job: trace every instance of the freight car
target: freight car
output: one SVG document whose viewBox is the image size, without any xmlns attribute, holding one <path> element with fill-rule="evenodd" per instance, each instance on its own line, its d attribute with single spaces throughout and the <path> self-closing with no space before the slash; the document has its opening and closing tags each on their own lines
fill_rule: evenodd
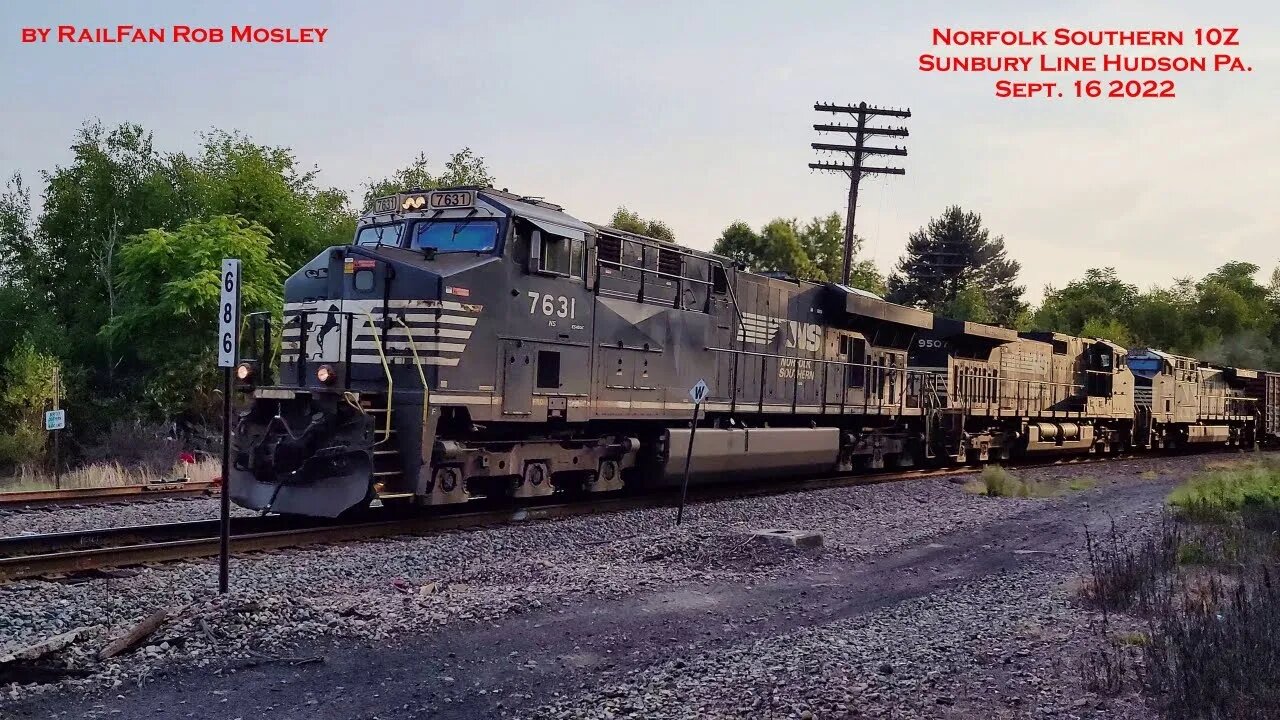
<svg viewBox="0 0 1280 720">
<path fill-rule="evenodd" d="M 230 489 L 235 502 L 248 508 L 329 517 L 374 501 L 440 505 L 497 495 L 529 498 L 561 491 L 598 492 L 672 483 L 680 477 L 691 433 L 689 387 L 704 378 L 710 387 L 691 460 L 694 480 L 730 473 L 737 477 L 810 473 L 911 462 L 931 399 L 932 375 L 907 369 L 907 351 L 916 332 L 932 329 L 934 316 L 850 288 L 745 272 L 725 258 L 575 219 L 550 202 L 482 188 L 452 188 L 382 197 L 360 221 L 354 244 L 325 250 L 286 281 L 280 362 L 270 363 L 271 330 L 267 314 L 251 317 L 245 363 L 236 370 L 250 401 L 235 425 Z"/>
</svg>

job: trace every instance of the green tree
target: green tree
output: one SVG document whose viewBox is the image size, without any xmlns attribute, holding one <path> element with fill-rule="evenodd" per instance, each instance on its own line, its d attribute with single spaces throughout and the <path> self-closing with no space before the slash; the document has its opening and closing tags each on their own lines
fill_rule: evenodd
<svg viewBox="0 0 1280 720">
<path fill-rule="evenodd" d="M 906 252 L 888 281 L 889 300 L 939 312 L 967 286 L 982 287 L 994 323 L 1013 326 L 1027 305 L 1022 300 L 1024 287 L 1016 283 L 1020 264 L 1006 256 L 1003 237 L 993 236 L 983 225 L 979 215 L 951 205 L 943 214 L 909 236 Z"/>
<path fill-rule="evenodd" d="M 952 299 L 946 302 L 938 311 L 941 315 L 949 318 L 980 323 L 991 323 L 993 318 L 984 289 L 970 282 L 961 288 Z"/>
<path fill-rule="evenodd" d="M 192 218 L 220 215 L 239 215 L 270 230 L 276 256 L 292 268 L 300 266 L 328 247 L 350 242 L 354 232 L 355 215 L 350 206 L 346 193 L 336 188 L 323 188 L 317 185 L 318 168 L 302 168 L 290 148 L 261 145 L 240 133 L 214 130 L 203 134 L 201 151 L 195 156 L 173 155 L 168 161 L 185 192 L 180 222 Z M 174 227 L 177 222 L 152 227 Z"/>
<path fill-rule="evenodd" d="M 639 214 L 624 207 L 619 207 L 612 216 L 609 225 L 614 228 L 637 234 L 662 240 L 674 242 L 675 238 L 674 232 L 665 222 L 655 219 L 645 220 Z"/>
<path fill-rule="evenodd" d="M 235 216 L 217 216 L 204 220 L 189 221 L 174 231 L 151 229 L 130 238 L 121 251 L 120 286 L 124 302 L 123 310 L 102 333 L 131 341 L 140 359 L 152 369 L 147 378 L 146 395 L 165 417 L 183 413 L 204 414 L 217 405 L 209 392 L 217 385 L 213 339 L 216 331 L 220 260 L 226 257 L 240 258 L 242 267 L 241 303 L 245 313 L 280 309 L 282 284 L 287 272 L 285 264 L 274 255 L 270 231 L 260 224 Z"/>
<path fill-rule="evenodd" d="M 713 247 L 713 252 L 733 259 L 758 272 L 783 271 L 794 277 L 819 282 L 839 282 L 843 266 L 843 223 L 838 214 L 813 218 L 802 226 L 797 219 L 775 218 L 757 232 L 744 222 L 736 221 L 726 228 Z M 882 295 L 885 290 L 883 277 L 870 260 L 856 261 L 851 269 L 850 285 Z M 854 258 L 861 246 L 862 238 L 854 237 Z"/>
<path fill-rule="evenodd" d="M 1040 330 L 1050 330 L 1079 335 L 1088 322 L 1097 321 L 1105 326 L 1113 320 L 1123 324 L 1122 317 L 1134 304 L 1138 296 L 1138 288 L 1120 280 L 1114 267 L 1088 269 L 1084 278 L 1071 281 L 1060 290 L 1046 286 L 1044 300 L 1033 316 L 1033 326 Z"/>
<path fill-rule="evenodd" d="M 436 174 L 431 168 L 426 154 L 422 152 L 406 167 L 398 169 L 386 178 L 367 184 L 363 199 L 363 207 L 368 208 L 376 198 L 391 195 L 413 189 L 431 189 L 465 185 L 483 187 L 494 187 L 495 180 L 483 157 L 477 155 L 467 146 L 454 153 L 446 163 L 443 172 Z"/>
<path fill-rule="evenodd" d="M 1133 338 L 1128 328 L 1116 318 L 1094 317 L 1085 322 L 1078 334 L 1083 337 L 1090 338 L 1101 338 L 1126 347 L 1132 344 Z"/>
<path fill-rule="evenodd" d="M 59 325 L 65 329 L 67 343 L 60 353 L 74 364 L 97 368 L 108 384 L 127 349 L 114 348 L 97 331 L 113 319 L 119 309 L 116 291 L 119 251 L 124 239 L 149 227 L 172 227 L 181 201 L 176 187 L 152 141 L 151 135 L 138 125 L 124 124 L 110 130 L 96 122 L 87 123 L 76 133 L 71 164 L 45 173 L 44 205 L 33 239 L 32 262 L 23 262 L 20 280 L 35 296 L 45 299 Z"/>
</svg>

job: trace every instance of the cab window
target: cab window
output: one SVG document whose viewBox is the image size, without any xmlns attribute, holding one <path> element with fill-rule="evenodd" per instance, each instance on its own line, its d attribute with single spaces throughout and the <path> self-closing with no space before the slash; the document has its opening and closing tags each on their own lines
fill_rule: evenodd
<svg viewBox="0 0 1280 720">
<path fill-rule="evenodd" d="M 403 222 L 365 227 L 359 230 L 356 239 L 355 244 L 359 246 L 399 246 L 403 229 Z"/>
<path fill-rule="evenodd" d="M 550 273 L 581 278 L 584 271 L 584 241 L 553 235 L 546 233 L 541 233 L 540 243 L 539 270 Z"/>
<path fill-rule="evenodd" d="M 488 252 L 495 249 L 498 230 L 498 222 L 493 220 L 457 220 L 453 221 L 435 221 L 416 224 L 414 232 L 414 246 L 419 249 L 430 249 L 437 253 L 466 252 Z"/>
</svg>

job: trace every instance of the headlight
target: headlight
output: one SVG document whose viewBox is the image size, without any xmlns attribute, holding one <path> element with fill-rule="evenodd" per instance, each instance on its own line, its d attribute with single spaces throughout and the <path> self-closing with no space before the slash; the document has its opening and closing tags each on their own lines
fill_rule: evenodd
<svg viewBox="0 0 1280 720">
<path fill-rule="evenodd" d="M 335 374 L 331 366 L 327 365 L 320 365 L 316 371 L 316 379 L 323 384 L 329 384 L 334 380 Z"/>
<path fill-rule="evenodd" d="M 248 363 L 240 363 L 235 369 L 235 377 L 242 382 L 247 382 L 252 378 L 254 374 L 252 365 Z"/>
</svg>

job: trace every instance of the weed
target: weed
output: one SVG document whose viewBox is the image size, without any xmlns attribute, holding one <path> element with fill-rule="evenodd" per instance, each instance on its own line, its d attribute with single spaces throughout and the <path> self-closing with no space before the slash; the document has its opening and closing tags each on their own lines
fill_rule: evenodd
<svg viewBox="0 0 1280 720">
<path fill-rule="evenodd" d="M 1137 680 L 1166 717 L 1176 720 L 1211 718 L 1222 720 L 1257 720 L 1273 717 L 1280 696 L 1280 586 L 1280 464 L 1266 460 L 1215 464 L 1176 490 L 1169 500 L 1175 511 L 1165 514 L 1155 535 L 1140 543 L 1122 543 L 1114 530 L 1100 541 L 1085 529 L 1091 575 L 1085 594 L 1103 610 L 1103 635 L 1107 635 L 1108 613 L 1122 610 L 1143 619 L 1147 631 L 1116 634 L 1103 649 L 1085 655 L 1080 671 L 1087 686 L 1096 692 L 1112 691 L 1123 686 L 1125 651 L 1139 653 L 1142 662 L 1130 663 Z"/>
<path fill-rule="evenodd" d="M 1202 565 L 1208 563 L 1210 558 L 1203 544 L 1196 540 L 1185 540 L 1177 546 L 1177 565 Z"/>
<path fill-rule="evenodd" d="M 1257 461 L 1206 464 L 1207 471 L 1197 475 L 1174 490 L 1168 501 L 1189 521 L 1203 523 L 1226 523 L 1246 509 L 1252 516 L 1280 516 L 1280 467 L 1269 459 Z"/>
<path fill-rule="evenodd" d="M 1118 634 L 1115 638 L 1116 644 L 1123 646 L 1128 646 L 1143 647 L 1149 644 L 1150 638 L 1147 633 L 1136 631 Z"/>
<path fill-rule="evenodd" d="M 1146 480 L 1156 480 L 1160 478 L 1160 472 L 1153 470 L 1146 470 L 1140 474 L 1140 478 Z"/>
<path fill-rule="evenodd" d="M 1097 486 L 1098 480 L 1091 476 L 1084 476 L 1073 479 L 1067 483 L 1067 489 L 1074 492 L 1079 492 L 1091 489 Z"/>
<path fill-rule="evenodd" d="M 979 479 L 985 489 L 985 495 L 992 497 L 1004 497 L 1025 496 L 1021 494 L 1025 489 L 1025 485 L 1000 465 L 986 465 L 980 474 Z"/>
<path fill-rule="evenodd" d="M 1082 491 L 1094 487 L 1097 483 L 1096 478 L 1085 476 L 1066 482 L 1043 480 L 1024 480 L 1015 476 L 999 465 L 989 465 L 984 467 L 978 478 L 965 484 L 964 489 L 969 493 L 992 497 L 1031 498 L 1045 498 L 1057 496 L 1068 490 L 1073 491 Z"/>
</svg>

